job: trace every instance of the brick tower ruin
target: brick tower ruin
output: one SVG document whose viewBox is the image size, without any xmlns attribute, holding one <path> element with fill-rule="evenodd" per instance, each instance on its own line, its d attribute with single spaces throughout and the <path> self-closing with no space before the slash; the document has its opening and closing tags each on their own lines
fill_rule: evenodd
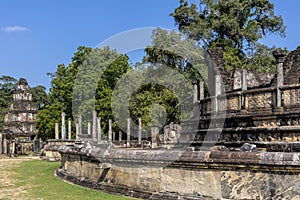
<svg viewBox="0 0 300 200">
<path fill-rule="evenodd" d="M 18 145 L 20 141 L 19 139 L 22 138 L 22 141 L 32 141 L 35 136 L 37 131 L 35 126 L 36 122 L 36 118 L 37 108 L 36 104 L 32 100 L 32 95 L 29 90 L 28 82 L 24 78 L 20 78 L 18 82 L 18 86 L 13 95 L 13 103 L 10 105 L 9 110 L 5 117 L 4 122 L 4 131 L 0 135 L 0 153 L 7 154 L 11 154 L 16 153 L 16 145 Z"/>
</svg>

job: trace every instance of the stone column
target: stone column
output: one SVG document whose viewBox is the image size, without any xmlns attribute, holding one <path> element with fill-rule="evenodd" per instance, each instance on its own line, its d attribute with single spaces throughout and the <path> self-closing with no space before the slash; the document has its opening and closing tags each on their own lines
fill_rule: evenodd
<svg viewBox="0 0 300 200">
<path fill-rule="evenodd" d="M 71 135 L 71 120 L 69 120 L 68 123 L 68 138 L 70 141 L 72 136 Z"/>
<path fill-rule="evenodd" d="M 141 144 L 142 134 L 142 119 L 140 118 L 138 118 L 138 124 L 139 122 L 138 127 L 138 144 Z"/>
<path fill-rule="evenodd" d="M 79 137 L 79 125 L 80 124 L 76 123 L 76 139 L 80 138 Z"/>
<path fill-rule="evenodd" d="M 101 119 L 99 116 L 97 119 L 97 127 L 98 141 L 99 143 L 102 139 L 102 135 L 101 124 Z"/>
<path fill-rule="evenodd" d="M 243 69 L 242 70 L 242 75 L 241 79 L 242 85 L 242 94 L 239 100 L 240 100 L 240 108 L 242 113 L 246 113 L 246 98 L 244 92 L 245 91 L 247 90 L 247 70 Z"/>
<path fill-rule="evenodd" d="M 127 120 L 127 141 L 126 146 L 129 147 L 130 147 L 130 143 L 131 129 L 131 120 L 129 117 Z"/>
<path fill-rule="evenodd" d="M 109 129 L 108 136 L 109 142 L 112 142 L 112 121 L 113 120 L 109 119 Z"/>
<path fill-rule="evenodd" d="M 121 143 L 122 139 L 122 131 L 119 131 L 119 140 Z"/>
<path fill-rule="evenodd" d="M 247 89 L 247 70 L 243 69 L 242 70 L 242 91 L 246 91 Z"/>
<path fill-rule="evenodd" d="M 2 133 L 0 133 L 0 154 L 4 153 L 3 152 L 2 149 L 3 151 L 3 147 L 2 143 L 3 145 L 2 138 Z"/>
<path fill-rule="evenodd" d="M 114 143 L 115 139 L 115 136 L 116 134 L 113 130 L 112 135 L 112 140 Z"/>
<path fill-rule="evenodd" d="M 198 81 L 195 79 L 192 80 L 193 88 L 193 114 L 194 118 L 196 115 L 197 117 L 200 110 L 198 99 Z"/>
<path fill-rule="evenodd" d="M 55 139 L 58 140 L 59 138 L 59 127 L 58 123 L 55 123 Z"/>
<path fill-rule="evenodd" d="M 78 134 L 81 135 L 82 135 L 82 117 L 80 114 L 78 117 L 78 130 L 79 128 Z"/>
<path fill-rule="evenodd" d="M 61 117 L 62 117 L 62 121 L 61 134 L 62 134 L 61 137 L 62 139 L 66 139 L 66 134 L 65 119 L 65 114 L 66 113 L 62 112 Z"/>
<path fill-rule="evenodd" d="M 12 155 L 16 154 L 15 149 L 16 149 L 15 142 L 14 141 L 10 142 L 12 143 L 11 152 Z"/>
<path fill-rule="evenodd" d="M 198 81 L 195 79 L 192 80 L 193 88 L 193 102 L 195 105 L 198 101 Z"/>
<path fill-rule="evenodd" d="M 152 148 L 156 148 L 158 147 L 158 143 L 159 129 L 158 127 L 152 127 L 151 130 L 152 147 Z"/>
<path fill-rule="evenodd" d="M 214 100 L 213 107 L 213 112 L 216 112 L 214 113 L 218 112 L 218 98 L 217 98 L 221 93 L 221 75 L 215 75 L 215 96 L 213 102 Z"/>
<path fill-rule="evenodd" d="M 6 135 L 4 135 L 3 142 L 3 154 L 6 154 L 7 156 L 8 151 L 7 146 L 7 142 Z"/>
<path fill-rule="evenodd" d="M 91 124 L 92 123 L 88 122 L 88 135 L 91 135 Z"/>
<path fill-rule="evenodd" d="M 281 107 L 281 92 L 280 87 L 283 86 L 284 79 L 283 78 L 283 65 L 284 57 L 287 55 L 285 51 L 283 50 L 277 50 L 273 52 L 273 56 L 275 57 L 276 61 L 276 67 L 277 77 L 276 94 L 276 106 L 277 108 Z"/>
<path fill-rule="evenodd" d="M 92 135 L 93 141 L 97 141 L 97 112 L 95 111 L 93 111 L 93 120 L 92 124 L 93 122 L 92 129 Z"/>
<path fill-rule="evenodd" d="M 205 98 L 204 95 L 204 82 L 202 81 L 200 81 L 199 86 L 199 91 L 200 93 L 199 100 L 203 100 Z"/>
</svg>

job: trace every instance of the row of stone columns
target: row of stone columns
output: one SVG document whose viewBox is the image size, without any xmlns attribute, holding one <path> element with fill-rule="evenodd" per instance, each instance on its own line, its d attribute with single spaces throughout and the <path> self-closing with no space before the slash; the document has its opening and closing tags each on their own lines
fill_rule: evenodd
<svg viewBox="0 0 300 200">
<path fill-rule="evenodd" d="M 87 133 L 88 135 L 92 135 L 92 140 L 94 141 L 98 141 L 98 142 L 102 140 L 102 139 L 101 118 L 97 117 L 97 114 L 95 110 L 93 113 L 93 119 L 92 123 L 88 121 L 88 129 Z M 127 120 L 127 125 L 126 142 L 126 146 L 130 147 L 131 133 L 131 120 L 129 117 Z M 108 132 L 108 142 L 112 142 L 116 140 L 115 133 L 112 129 L 112 122 L 111 118 L 108 122 L 109 129 Z M 142 120 L 140 117 L 138 120 L 138 134 L 137 132 L 138 140 L 138 144 L 141 145 L 142 141 Z M 81 130 L 82 125 L 81 116 L 79 116 L 78 119 L 78 123 L 76 123 L 76 138 L 78 138 L 80 134 L 81 136 L 82 134 L 82 128 Z M 119 131 L 119 136 L 118 140 L 122 142 L 122 131 Z M 157 135 L 156 139 L 158 137 L 158 133 Z"/>
<path fill-rule="evenodd" d="M 276 101 L 274 106 L 279 110 L 282 106 L 281 87 L 283 86 L 284 82 L 283 65 L 284 59 L 287 54 L 285 50 L 277 50 L 273 52 L 273 56 L 275 57 L 276 61 L 276 92 L 275 97 L 276 95 Z M 212 100 L 212 111 L 214 112 L 218 112 L 218 102 L 217 98 L 222 92 L 222 80 L 221 82 L 222 76 L 219 74 L 210 73 L 215 77 L 212 77 L 214 81 L 214 88 L 209 89 L 214 90 L 214 94 L 210 94 L 215 97 Z M 193 102 L 195 106 L 195 109 L 200 109 L 196 106 L 198 105 L 200 100 L 204 99 L 204 85 L 202 81 L 201 80 L 198 86 L 198 81 L 195 80 L 192 82 L 194 86 L 194 93 Z M 244 68 L 242 71 L 242 91 L 246 91 L 247 89 L 247 72 Z M 242 97 L 242 110 L 244 107 L 244 97 Z M 198 87 L 200 91 L 198 93 Z"/>
<path fill-rule="evenodd" d="M 61 127 L 61 139 L 67 139 L 66 136 L 66 131 L 65 118 L 65 114 L 63 111 L 61 115 L 62 120 Z M 71 122 L 72 124 L 71 120 L 68 120 L 68 139 L 71 140 L 72 131 L 71 129 L 72 127 Z M 55 123 L 55 139 L 60 139 L 59 136 L 59 124 L 57 123 Z"/>
<path fill-rule="evenodd" d="M 101 141 L 102 139 L 101 118 L 96 116 L 98 115 L 97 114 L 95 110 L 93 113 L 93 119 L 92 123 L 88 121 L 87 128 L 87 134 L 92 136 L 92 140 L 96 142 L 97 141 Z M 154 148 L 158 146 L 159 127 L 155 127 L 151 129 L 152 145 Z M 129 117 L 127 120 L 126 147 L 130 147 L 131 133 L 131 120 Z M 76 123 L 76 138 L 77 140 L 81 134 L 82 136 L 82 117 L 78 115 L 78 123 Z M 111 142 L 115 141 L 116 137 L 115 136 L 115 132 L 113 132 L 112 127 L 112 120 L 110 119 L 108 123 L 109 123 L 108 137 L 108 141 Z M 62 113 L 61 135 L 61 139 L 66 139 L 65 113 Z M 138 139 L 138 144 L 141 145 L 142 141 L 142 121 L 140 117 L 138 120 L 138 131 L 137 135 Z M 58 123 L 55 123 L 55 139 L 59 139 L 59 127 Z M 71 122 L 69 119 L 68 124 L 68 139 L 71 139 Z M 122 131 L 119 131 L 119 136 L 118 140 L 122 142 Z"/>
</svg>

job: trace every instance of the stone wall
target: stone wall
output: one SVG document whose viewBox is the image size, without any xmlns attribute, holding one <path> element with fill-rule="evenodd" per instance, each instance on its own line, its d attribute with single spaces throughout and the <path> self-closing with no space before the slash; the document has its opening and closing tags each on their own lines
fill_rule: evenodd
<svg viewBox="0 0 300 200">
<path fill-rule="evenodd" d="M 76 140 L 72 140 L 54 139 L 49 139 L 43 149 L 41 155 L 42 153 L 42 159 L 50 161 L 59 161 L 61 160 L 61 156 L 59 152 L 59 148 L 62 146 L 67 145 L 74 145 L 75 141 Z"/>
<path fill-rule="evenodd" d="M 95 148 L 91 149 L 82 149 L 74 147 L 65 147 L 59 150 L 62 156 L 62 167 L 56 172 L 59 176 L 75 183 L 82 185 L 100 189 L 113 193 L 132 196 L 147 199 L 191 199 L 296 199 L 300 198 L 299 182 L 300 176 L 300 153 L 274 153 L 266 152 L 260 153 L 217 151 L 198 152 L 196 151 L 186 152 L 175 162 L 169 163 L 170 157 L 175 156 L 179 153 L 175 150 L 170 152 L 170 155 L 166 155 L 157 151 L 155 153 L 144 150 L 135 150 L 123 151 L 120 149 L 103 150 Z M 158 163 L 166 165 L 159 168 Z"/>
</svg>

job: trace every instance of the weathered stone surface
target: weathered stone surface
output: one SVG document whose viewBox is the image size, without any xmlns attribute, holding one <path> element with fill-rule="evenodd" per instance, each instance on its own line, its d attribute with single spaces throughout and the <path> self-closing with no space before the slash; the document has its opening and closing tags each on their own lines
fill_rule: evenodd
<svg viewBox="0 0 300 200">
<path fill-rule="evenodd" d="M 70 180 L 76 183 L 86 181 L 86 185 L 107 191 L 112 192 L 108 187 L 112 187 L 119 194 L 131 195 L 136 197 L 149 199 L 157 195 L 162 196 L 166 199 L 175 199 L 179 197 L 183 199 L 283 199 L 297 199 L 300 195 L 299 191 L 300 185 L 300 153 L 260 152 L 237 152 L 217 150 L 218 151 L 196 151 L 182 152 L 174 150 L 167 154 L 161 150 L 138 150 L 106 149 L 91 147 L 80 148 L 68 146 L 65 146 L 59 149 L 62 156 L 62 168 L 57 172 L 62 178 L 68 175 Z M 180 155 L 179 159 L 174 162 L 171 157 Z M 160 167 L 158 163 L 165 165 Z M 128 192 L 132 190 L 136 192 Z"/>
</svg>

